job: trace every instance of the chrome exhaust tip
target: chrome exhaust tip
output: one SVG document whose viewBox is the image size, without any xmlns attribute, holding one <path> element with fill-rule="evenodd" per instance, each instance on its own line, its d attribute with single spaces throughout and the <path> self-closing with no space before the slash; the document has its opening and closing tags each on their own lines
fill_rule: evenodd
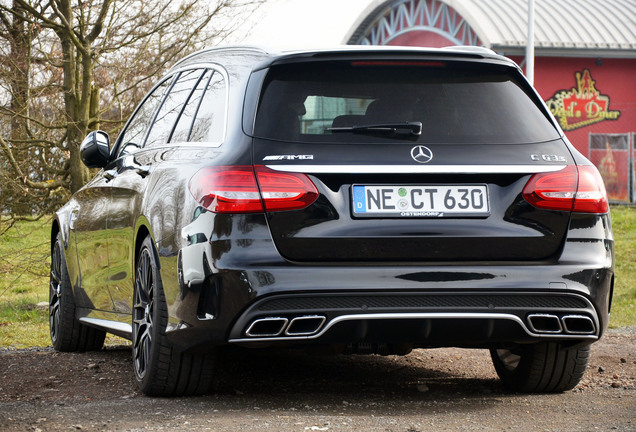
<svg viewBox="0 0 636 432">
<path fill-rule="evenodd" d="M 254 320 L 246 331 L 245 334 L 250 337 L 275 337 L 280 335 L 288 324 L 288 319 L 281 317 L 267 317 Z"/>
<path fill-rule="evenodd" d="M 530 314 L 527 318 L 528 323 L 531 330 L 536 333 L 551 334 L 557 334 L 563 332 L 563 328 L 560 320 L 558 316 L 549 314 Z"/>
<path fill-rule="evenodd" d="M 307 336 L 315 334 L 321 329 L 326 320 L 326 316 L 321 316 L 304 316 L 293 318 L 289 324 L 285 332 L 285 335 L 290 336 Z"/>
<path fill-rule="evenodd" d="M 581 315 L 567 315 L 562 317 L 562 322 L 565 332 L 571 334 L 594 334 L 596 331 L 595 325 L 593 321 L 590 317 Z"/>
</svg>

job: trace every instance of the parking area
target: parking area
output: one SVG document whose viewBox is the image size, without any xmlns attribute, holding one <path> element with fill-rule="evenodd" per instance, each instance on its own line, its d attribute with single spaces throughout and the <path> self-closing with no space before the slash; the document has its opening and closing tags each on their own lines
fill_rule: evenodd
<svg viewBox="0 0 636 432">
<path fill-rule="evenodd" d="M 636 334 L 628 328 L 612 332 L 593 346 L 591 360 L 585 377 L 575 390 L 561 394 L 541 395 L 512 394 L 500 386 L 487 351 L 450 348 L 415 351 L 407 356 L 322 356 L 300 351 L 232 350 L 225 354 L 224 369 L 220 370 L 216 393 L 209 396 L 167 399 L 144 397 L 133 382 L 130 346 L 112 346 L 99 352 L 75 354 L 58 353 L 48 350 L 0 351 L 0 430 L 185 430 L 357 431 L 364 430 L 393 431 L 466 430 L 478 428 L 488 430 L 634 430 L 636 423 Z"/>
</svg>

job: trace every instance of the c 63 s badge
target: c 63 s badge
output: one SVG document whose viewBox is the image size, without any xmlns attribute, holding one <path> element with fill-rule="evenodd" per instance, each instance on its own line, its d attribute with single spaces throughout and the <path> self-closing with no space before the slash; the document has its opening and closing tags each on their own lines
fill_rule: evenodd
<svg viewBox="0 0 636 432">
<path fill-rule="evenodd" d="M 541 155 L 537 154 L 531 154 L 530 157 L 532 161 L 558 162 L 565 162 L 567 161 L 565 156 L 558 155 L 542 154 Z"/>
</svg>

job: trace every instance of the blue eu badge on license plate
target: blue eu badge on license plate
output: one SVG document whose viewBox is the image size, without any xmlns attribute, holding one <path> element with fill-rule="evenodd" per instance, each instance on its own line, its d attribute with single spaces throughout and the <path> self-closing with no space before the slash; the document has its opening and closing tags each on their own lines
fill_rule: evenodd
<svg viewBox="0 0 636 432">
<path fill-rule="evenodd" d="M 366 207 L 365 186 L 353 186 L 353 200 L 354 212 L 359 213 L 366 213 Z"/>
</svg>

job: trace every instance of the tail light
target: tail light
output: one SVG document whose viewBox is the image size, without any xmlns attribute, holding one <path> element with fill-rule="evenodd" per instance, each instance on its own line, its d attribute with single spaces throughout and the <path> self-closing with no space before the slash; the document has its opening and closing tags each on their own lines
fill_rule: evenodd
<svg viewBox="0 0 636 432">
<path fill-rule="evenodd" d="M 207 209 L 216 213 L 251 213 L 267 211 L 274 211 L 295 210 L 305 208 L 314 202 L 318 196 L 317 190 L 312 182 L 306 175 L 299 173 L 281 172 L 270 169 L 264 166 L 220 166 L 218 167 L 207 167 L 200 170 L 193 176 L 189 183 L 189 189 L 197 201 Z"/>
<path fill-rule="evenodd" d="M 254 168 L 266 211 L 276 211 L 295 210 L 304 208 L 312 204 L 318 198 L 318 192 L 315 186 L 305 174 L 300 173 L 282 172 L 273 170 L 261 165 L 254 166 Z"/>
<path fill-rule="evenodd" d="M 525 186 L 523 192 L 524 199 L 534 206 L 543 209 L 593 213 L 606 213 L 609 209 L 608 201 L 603 181 L 596 167 L 592 165 L 581 166 L 569 165 L 565 168 L 556 172 L 534 174 Z"/>
</svg>

